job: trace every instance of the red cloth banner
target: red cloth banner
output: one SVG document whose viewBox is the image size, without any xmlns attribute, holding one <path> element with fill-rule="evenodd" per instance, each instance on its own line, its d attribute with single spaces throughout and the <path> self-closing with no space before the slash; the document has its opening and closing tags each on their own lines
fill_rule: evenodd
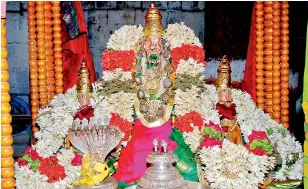
<svg viewBox="0 0 308 189">
<path fill-rule="evenodd" d="M 93 58 L 91 52 L 90 47 L 87 36 L 87 29 L 81 2 L 79 1 L 74 1 L 73 4 L 76 10 L 77 18 L 78 23 L 77 23 L 79 30 L 79 34 L 77 38 L 71 39 L 67 31 L 65 23 L 62 20 L 61 31 L 61 38 L 63 42 L 62 47 L 63 72 L 63 82 L 64 86 L 63 87 L 65 92 L 70 88 L 77 84 L 77 79 L 78 81 L 77 75 L 83 59 L 86 61 L 86 64 L 91 74 L 91 81 L 92 83 L 96 81 L 96 71 L 95 73 Z M 65 15 L 62 15 L 62 19 L 63 17 Z"/>
<path fill-rule="evenodd" d="M 244 77 L 242 83 L 242 90 L 245 91 L 250 94 L 254 102 L 256 102 L 256 26 L 255 9 L 254 7 L 252 15 L 250 32 L 250 36 L 247 54 L 246 60 L 246 64 L 244 73 Z"/>
</svg>

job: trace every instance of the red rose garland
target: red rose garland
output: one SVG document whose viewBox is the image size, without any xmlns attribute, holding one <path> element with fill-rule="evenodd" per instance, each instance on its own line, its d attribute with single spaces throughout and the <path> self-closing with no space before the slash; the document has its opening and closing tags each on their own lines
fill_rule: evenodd
<svg viewBox="0 0 308 189">
<path fill-rule="evenodd" d="M 176 70 L 177 69 L 180 59 L 187 60 L 190 58 L 192 58 L 202 64 L 206 65 L 206 62 L 204 61 L 205 55 L 204 49 L 198 46 L 192 45 L 185 44 L 187 45 L 181 45 L 183 46 L 172 49 L 171 54 L 172 62 L 173 60 L 174 70 Z"/>
<path fill-rule="evenodd" d="M 102 57 L 102 65 L 103 71 L 113 71 L 117 68 L 121 68 L 125 71 L 131 71 L 135 60 L 135 55 L 133 50 L 127 51 L 113 51 L 107 50 L 103 52 Z"/>
<path fill-rule="evenodd" d="M 196 125 L 199 129 L 200 130 L 203 125 L 203 120 L 200 114 L 194 111 L 188 113 L 183 116 L 176 118 L 174 125 L 174 127 L 178 129 L 179 131 L 184 132 L 191 132 L 193 131 L 193 127 L 191 125 L 192 123 L 195 127 Z"/>
</svg>

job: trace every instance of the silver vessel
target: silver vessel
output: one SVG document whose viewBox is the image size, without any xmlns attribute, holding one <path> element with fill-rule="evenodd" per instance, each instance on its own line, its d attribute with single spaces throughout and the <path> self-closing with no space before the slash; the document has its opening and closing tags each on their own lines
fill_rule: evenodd
<svg viewBox="0 0 308 189">
<path fill-rule="evenodd" d="M 167 143 L 163 140 L 162 142 L 163 152 L 159 152 L 157 151 L 157 147 L 158 143 L 156 139 L 153 142 L 155 150 L 147 157 L 147 162 L 151 164 L 153 164 L 148 169 L 144 175 L 140 180 L 136 188 L 139 189 L 186 189 L 188 188 L 183 178 L 173 165 L 176 161 L 176 158 L 174 154 L 170 152 L 167 152 Z"/>
</svg>

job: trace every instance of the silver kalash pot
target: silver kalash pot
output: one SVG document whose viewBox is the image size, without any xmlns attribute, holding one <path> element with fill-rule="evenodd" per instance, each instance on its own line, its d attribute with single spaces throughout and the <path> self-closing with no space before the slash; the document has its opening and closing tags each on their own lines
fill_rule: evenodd
<svg viewBox="0 0 308 189">
<path fill-rule="evenodd" d="M 144 175 L 140 180 L 136 188 L 139 189 L 186 189 L 188 188 L 183 178 L 173 165 L 176 161 L 176 158 L 174 154 L 170 152 L 167 152 L 167 142 L 163 140 L 162 142 L 163 152 L 159 152 L 157 151 L 157 147 L 158 143 L 156 139 L 153 142 L 155 150 L 147 157 L 147 162 L 153 165 L 148 169 Z"/>
</svg>

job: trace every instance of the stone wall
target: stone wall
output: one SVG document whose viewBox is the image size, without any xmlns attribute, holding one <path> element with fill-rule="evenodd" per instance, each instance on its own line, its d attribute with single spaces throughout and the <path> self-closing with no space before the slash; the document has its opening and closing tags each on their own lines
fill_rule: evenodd
<svg viewBox="0 0 308 189">
<path fill-rule="evenodd" d="M 134 1 L 127 2 L 121 1 L 104 1 L 92 2 L 88 1 L 86 2 L 82 2 L 88 29 L 88 37 L 93 57 L 98 78 L 101 77 L 101 52 L 106 49 L 106 43 L 112 33 L 124 25 L 129 25 L 140 24 L 144 26 L 144 16 L 150 2 Z M 9 69 L 10 73 L 11 94 L 17 93 L 20 95 L 29 95 L 29 81 L 28 52 L 28 37 L 27 14 L 27 6 L 26 2 L 11 2 L 7 2 L 7 35 L 9 56 L 8 60 L 10 65 Z M 183 22 L 194 30 L 196 34 L 200 39 L 203 44 L 204 42 L 204 19 L 205 11 L 204 2 L 186 1 L 163 1 L 159 2 L 156 2 L 157 7 L 159 8 L 163 17 L 163 23 L 164 29 L 170 23 Z"/>
</svg>

